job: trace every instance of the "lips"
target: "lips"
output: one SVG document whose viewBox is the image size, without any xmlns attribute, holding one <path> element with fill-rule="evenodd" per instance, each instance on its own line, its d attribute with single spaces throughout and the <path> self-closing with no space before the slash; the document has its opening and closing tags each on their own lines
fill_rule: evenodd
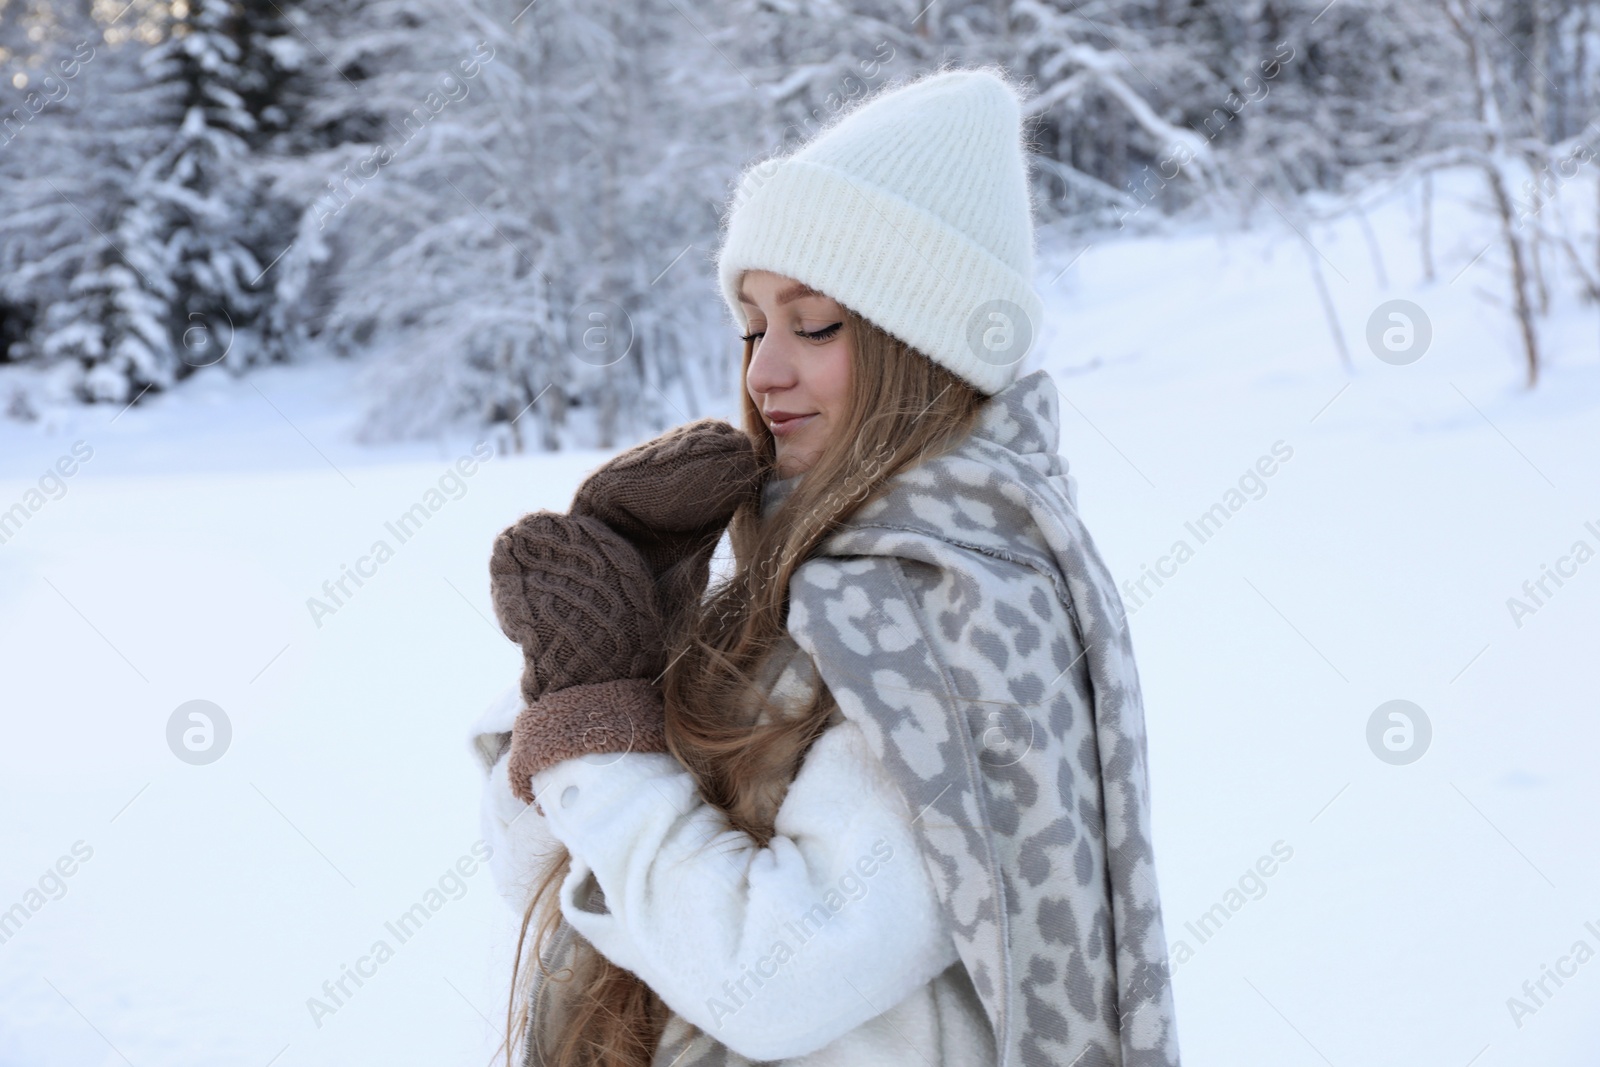
<svg viewBox="0 0 1600 1067">
<path fill-rule="evenodd" d="M 763 412 L 773 434 L 780 437 L 793 433 L 814 419 L 818 413 L 805 414 L 781 411 Z"/>
</svg>

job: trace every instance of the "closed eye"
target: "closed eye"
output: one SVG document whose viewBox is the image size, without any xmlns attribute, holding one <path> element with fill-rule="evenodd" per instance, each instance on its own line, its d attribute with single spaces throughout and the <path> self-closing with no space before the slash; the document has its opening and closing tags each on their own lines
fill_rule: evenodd
<svg viewBox="0 0 1600 1067">
<path fill-rule="evenodd" d="M 795 331 L 796 335 L 813 341 L 824 342 L 833 338 L 843 325 L 841 321 L 815 331 L 807 331 L 799 330 Z M 742 342 L 749 344 L 757 341 L 764 336 L 765 330 L 740 335 Z"/>
<path fill-rule="evenodd" d="M 835 323 L 816 331 L 796 331 L 798 335 L 814 341 L 825 341 L 830 339 L 841 329 L 842 323 Z"/>
</svg>

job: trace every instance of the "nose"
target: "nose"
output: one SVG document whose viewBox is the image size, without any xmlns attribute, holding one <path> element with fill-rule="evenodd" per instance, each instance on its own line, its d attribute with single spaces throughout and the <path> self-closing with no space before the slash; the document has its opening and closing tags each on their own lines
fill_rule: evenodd
<svg viewBox="0 0 1600 1067">
<path fill-rule="evenodd" d="M 754 394 L 768 394 L 792 387 L 797 384 L 798 379 L 792 339 L 777 331 L 769 331 L 758 340 L 747 371 L 747 387 Z"/>
</svg>

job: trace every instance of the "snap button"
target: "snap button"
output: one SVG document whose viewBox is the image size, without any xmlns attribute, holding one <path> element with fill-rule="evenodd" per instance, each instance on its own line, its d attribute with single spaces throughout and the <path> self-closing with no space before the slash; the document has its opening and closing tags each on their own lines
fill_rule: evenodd
<svg viewBox="0 0 1600 1067">
<path fill-rule="evenodd" d="M 578 794 L 578 787 L 574 785 L 569 785 L 563 792 L 560 798 L 560 803 L 563 808 L 570 808 L 576 799 Z"/>
</svg>

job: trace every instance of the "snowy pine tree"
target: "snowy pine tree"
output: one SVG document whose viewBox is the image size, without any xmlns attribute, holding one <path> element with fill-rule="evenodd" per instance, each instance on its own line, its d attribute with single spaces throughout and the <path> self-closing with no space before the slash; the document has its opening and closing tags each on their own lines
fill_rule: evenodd
<svg viewBox="0 0 1600 1067">
<path fill-rule="evenodd" d="M 47 314 L 41 352 L 47 361 L 69 361 L 83 372 L 74 385 L 84 400 L 120 403 L 133 400 L 149 388 L 169 388 L 176 378 L 170 331 L 170 313 L 178 289 L 166 272 L 166 249 L 157 236 L 158 223 L 135 196 L 122 206 L 120 221 L 98 253 L 85 262 L 70 284 L 66 298 L 52 305 Z"/>
<path fill-rule="evenodd" d="M 160 37 L 153 45 L 126 33 L 107 44 L 113 28 L 68 7 L 58 13 L 53 32 L 81 41 L 79 68 L 59 99 L 24 131 L 35 152 L 0 196 L 20 210 L 0 214 L 7 245 L 32 252 L 7 281 L 17 301 L 37 309 L 27 340 L 12 349 L 21 358 L 63 363 L 61 384 L 86 400 L 124 401 L 174 384 L 196 368 L 223 360 L 233 367 L 282 355 L 282 345 L 259 329 L 270 301 L 254 287 L 262 266 L 255 249 L 281 241 L 294 215 L 264 195 L 253 150 L 288 127 L 292 116 L 273 100 L 285 81 L 272 42 L 283 21 L 268 0 L 204 0 L 140 29 Z"/>
<path fill-rule="evenodd" d="M 178 119 L 170 141 L 141 168 L 141 197 L 166 234 L 167 270 L 177 290 L 173 299 L 176 375 L 224 360 L 237 368 L 257 357 L 257 338 L 250 330 L 265 304 L 253 285 L 263 268 L 242 238 L 257 199 L 247 139 L 256 133 L 257 123 L 240 91 L 245 80 L 232 0 L 191 0 L 186 14 L 175 19 L 166 38 L 146 53 L 143 64 L 152 81 L 168 88 Z"/>
<path fill-rule="evenodd" d="M 124 401 L 148 387 L 172 383 L 170 323 L 173 288 L 160 222 L 141 204 L 139 166 L 160 147 L 165 108 L 137 65 L 145 46 L 137 43 L 105 44 L 99 23 L 67 6 L 57 11 L 40 38 L 41 67 L 51 73 L 37 82 L 47 101 L 0 149 L 0 199 L 0 245 L 8 259 L 0 278 L 6 303 L 30 311 L 27 336 L 9 347 L 10 358 L 57 366 L 53 394 L 89 401 Z"/>
</svg>

